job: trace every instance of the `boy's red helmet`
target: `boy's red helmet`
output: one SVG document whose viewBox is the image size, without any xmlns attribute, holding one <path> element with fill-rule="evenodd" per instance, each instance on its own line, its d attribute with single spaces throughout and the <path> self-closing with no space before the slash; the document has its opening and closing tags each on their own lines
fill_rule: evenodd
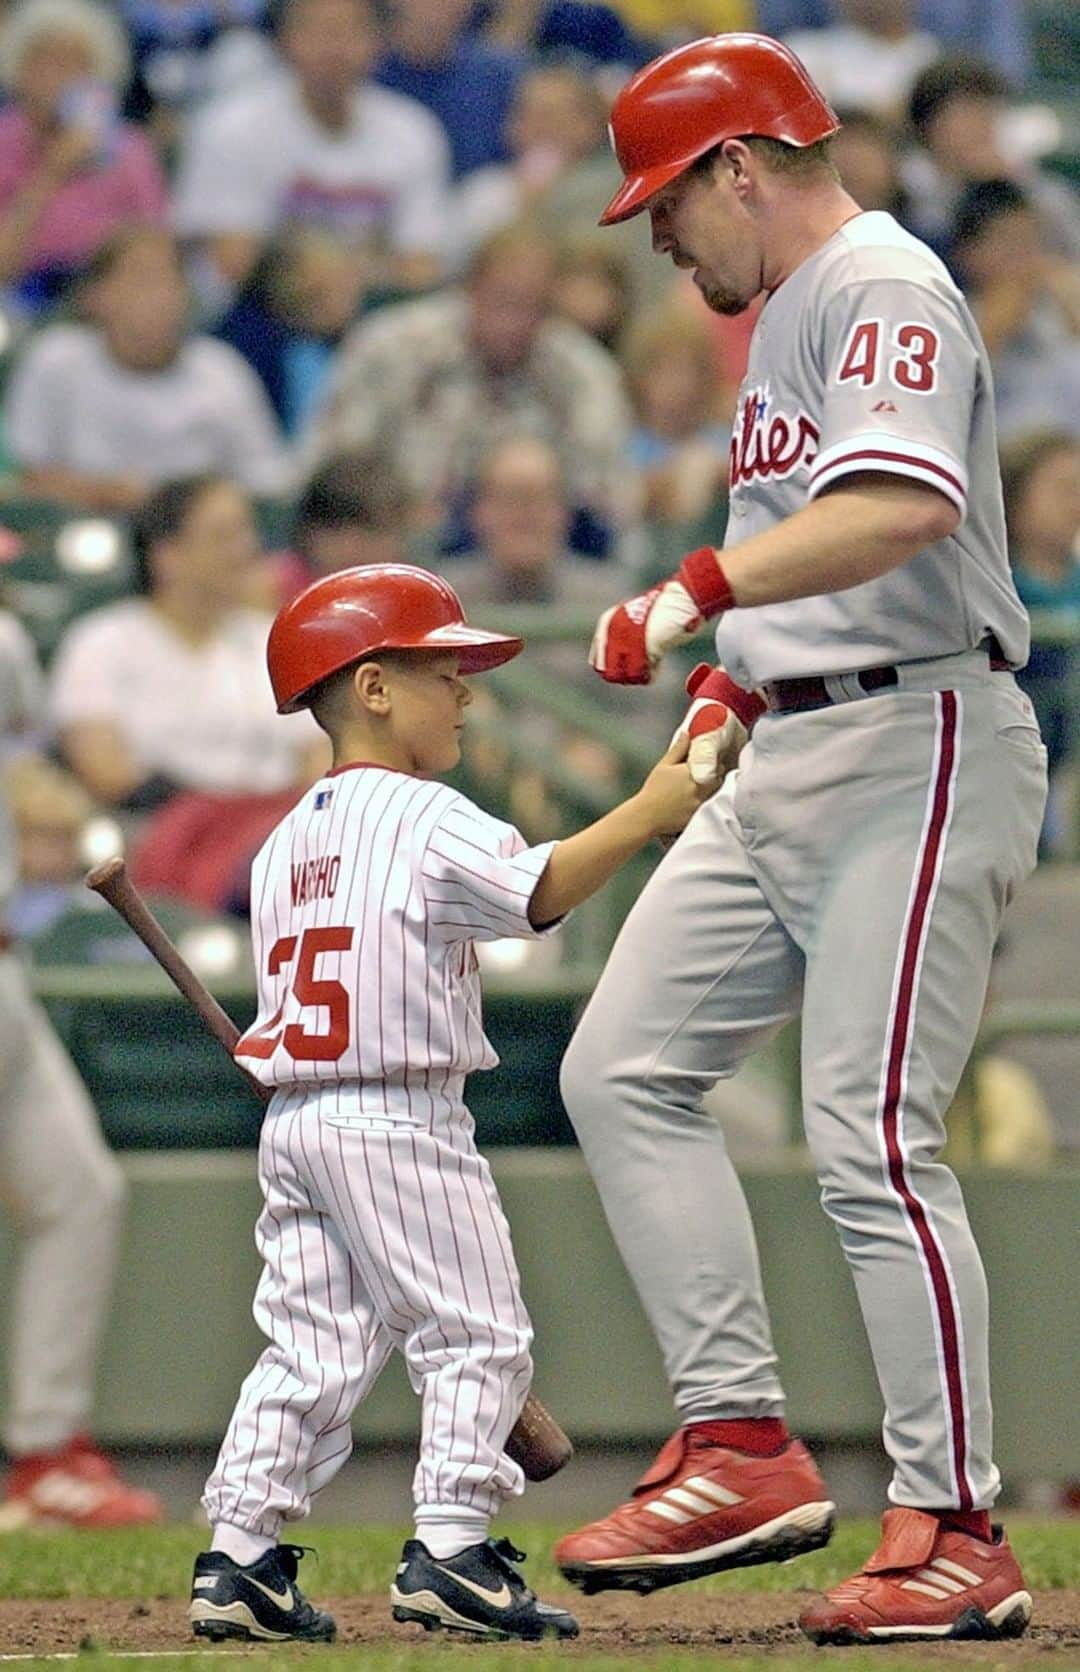
<svg viewBox="0 0 1080 1672">
<path fill-rule="evenodd" d="M 612 109 L 610 129 L 613 146 L 626 179 L 601 216 L 600 225 L 614 224 L 640 212 L 649 197 L 726 139 L 749 135 L 772 138 L 802 149 L 838 131 L 839 120 L 796 56 L 786 46 L 766 35 L 734 32 L 707 37 L 673 49 L 647 64 L 621 90 Z"/>
<path fill-rule="evenodd" d="M 468 626 L 458 595 L 444 579 L 422 568 L 403 564 L 380 564 L 341 570 L 315 582 L 279 610 L 271 628 L 267 649 L 268 668 L 279 714 L 303 709 L 313 689 L 332 674 L 373 653 L 394 648 L 458 652 L 461 673 L 483 672 L 518 655 L 524 641 Z"/>
</svg>

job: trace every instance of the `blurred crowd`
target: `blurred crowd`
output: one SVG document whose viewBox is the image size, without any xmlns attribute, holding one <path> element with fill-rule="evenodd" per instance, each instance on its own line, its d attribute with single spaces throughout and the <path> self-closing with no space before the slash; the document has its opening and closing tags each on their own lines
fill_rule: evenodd
<svg viewBox="0 0 1080 1672">
<path fill-rule="evenodd" d="M 40 931 L 79 865 L 67 828 L 105 810 L 129 833 L 137 879 L 207 910 L 245 912 L 247 860 L 284 805 L 324 762 L 307 717 L 275 718 L 262 662 L 271 612 L 312 577 L 347 564 L 414 558 L 441 569 L 479 620 L 526 605 L 588 619 L 724 529 L 729 422 L 754 320 L 712 317 L 690 282 L 651 255 L 642 220 L 599 233 L 596 216 L 620 176 L 605 130 L 611 97 L 633 69 L 664 47 L 709 31 L 756 27 L 789 40 L 843 117 L 833 156 L 846 186 L 866 210 L 886 210 L 938 250 L 966 291 L 993 358 L 1009 530 L 1018 582 L 1041 631 L 1025 676 L 1050 747 L 1056 786 L 1043 843 L 1047 855 L 1075 855 L 1080 651 L 1067 640 L 1080 615 L 1080 202 L 1048 81 L 1080 63 L 1080 35 L 1067 8 L 969 0 L 390 0 L 12 0 L 0 18 L 0 513 L 45 503 L 94 531 L 111 522 L 131 559 L 113 597 L 88 611 L 76 587 L 60 631 L 41 634 L 40 601 L 64 575 L 24 582 L 27 540 L 11 532 L 0 548 L 0 595 L 21 660 L 46 660 L 46 694 L 8 769 L 8 791 L 29 857 L 20 912 Z M 583 640 L 537 647 L 531 665 L 643 740 L 663 744 L 683 706 L 676 676 L 659 693 L 610 693 L 587 673 Z M 499 745 L 501 715 L 489 695 L 478 709 L 472 772 L 510 781 L 508 809 L 535 838 L 559 831 L 559 799 Z M 513 737 L 591 779 L 615 779 L 618 752 L 540 709 L 513 717 Z"/>
</svg>

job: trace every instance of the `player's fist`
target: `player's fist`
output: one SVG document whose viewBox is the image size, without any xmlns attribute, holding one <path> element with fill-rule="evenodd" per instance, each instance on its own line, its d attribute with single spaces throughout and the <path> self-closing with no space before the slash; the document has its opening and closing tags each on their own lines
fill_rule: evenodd
<svg viewBox="0 0 1080 1672">
<path fill-rule="evenodd" d="M 604 612 L 597 623 L 589 655 L 590 664 L 605 681 L 622 685 L 640 685 L 649 683 L 664 654 L 698 629 L 703 619 L 693 600 L 678 580 L 671 580 Z"/>
<path fill-rule="evenodd" d="M 688 763 L 691 775 L 698 785 L 715 789 L 736 764 L 754 723 L 767 706 L 759 693 L 739 687 L 722 668 L 712 668 L 707 664 L 699 664 L 686 680 L 686 690 L 693 700 L 673 739 L 685 734 L 688 739 Z"/>
<path fill-rule="evenodd" d="M 589 654 L 590 665 L 608 682 L 626 685 L 648 684 L 666 653 L 695 633 L 705 620 L 731 606 L 734 601 L 716 552 L 707 546 L 690 554 L 682 563 L 677 575 L 635 598 L 605 611 L 598 621 Z"/>
</svg>

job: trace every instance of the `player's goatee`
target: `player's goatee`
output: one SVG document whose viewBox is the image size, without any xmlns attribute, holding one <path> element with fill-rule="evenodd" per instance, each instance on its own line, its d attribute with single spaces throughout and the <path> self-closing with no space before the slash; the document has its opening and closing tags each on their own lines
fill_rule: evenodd
<svg viewBox="0 0 1080 1672">
<path fill-rule="evenodd" d="M 749 301 L 721 287 L 696 280 L 697 285 L 709 309 L 720 315 L 731 317 L 740 314 L 749 306 Z"/>
</svg>

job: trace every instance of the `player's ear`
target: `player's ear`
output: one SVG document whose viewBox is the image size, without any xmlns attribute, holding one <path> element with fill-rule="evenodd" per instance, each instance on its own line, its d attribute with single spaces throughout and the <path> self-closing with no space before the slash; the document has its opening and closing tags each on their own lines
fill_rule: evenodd
<svg viewBox="0 0 1080 1672">
<path fill-rule="evenodd" d="M 714 160 L 714 168 L 725 173 L 738 194 L 743 196 L 751 184 L 750 165 L 753 154 L 742 140 L 734 138 L 725 141 L 718 147 Z"/>
<path fill-rule="evenodd" d="M 369 713 L 382 716 L 388 713 L 391 705 L 389 688 L 384 667 L 378 661 L 365 661 L 358 665 L 353 676 L 354 691 L 361 707 Z"/>
</svg>

